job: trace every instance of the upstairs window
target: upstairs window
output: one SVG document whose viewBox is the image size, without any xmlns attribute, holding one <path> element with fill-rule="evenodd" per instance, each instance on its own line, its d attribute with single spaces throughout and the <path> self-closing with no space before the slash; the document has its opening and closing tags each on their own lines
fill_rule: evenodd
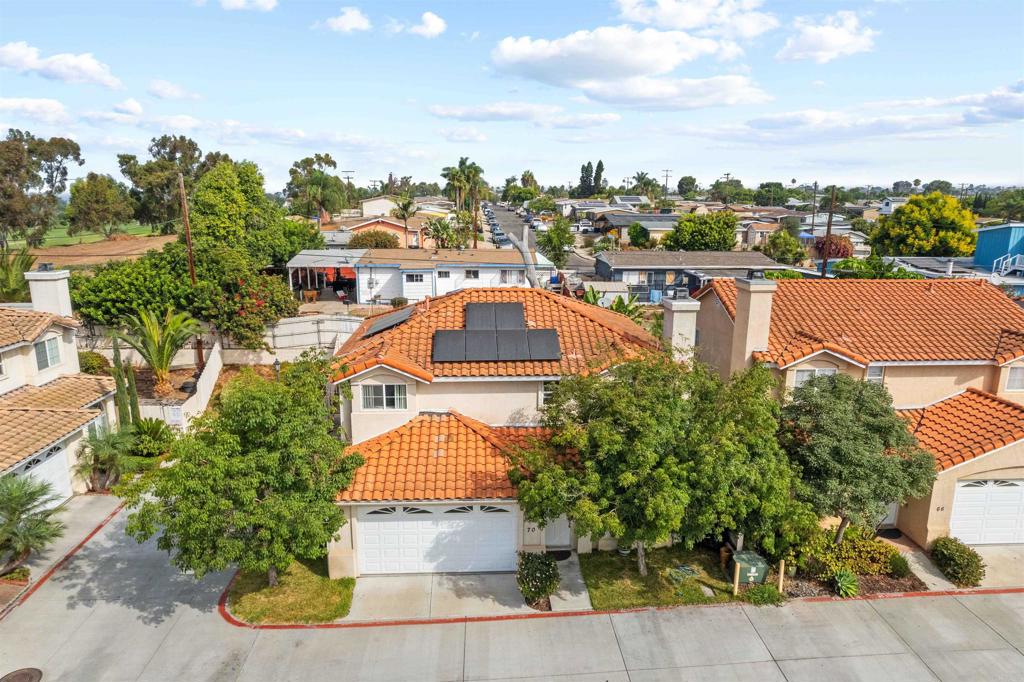
<svg viewBox="0 0 1024 682">
<path fill-rule="evenodd" d="M 437 272 L 437 278 L 442 279 L 449 279 L 450 277 L 450 271 L 444 270 L 442 270 Z"/>
<path fill-rule="evenodd" d="M 362 396 L 362 405 L 364 410 L 403 410 L 407 409 L 407 399 L 406 386 L 402 384 L 388 384 L 386 385 L 365 385 L 361 386 Z"/>
<path fill-rule="evenodd" d="M 1024 367 L 1010 367 L 1008 374 L 1006 388 L 1007 391 L 1024 391 Z"/>
<path fill-rule="evenodd" d="M 813 377 L 818 376 L 828 376 L 837 374 L 837 369 L 833 368 L 814 368 L 810 369 L 796 369 L 794 387 L 800 387 Z"/>
<path fill-rule="evenodd" d="M 424 275 L 421 273 L 407 273 L 405 276 L 405 281 L 408 283 L 422 283 L 424 280 Z"/>
<path fill-rule="evenodd" d="M 465 279 L 479 280 L 480 274 L 479 270 L 465 270 Z"/>
<path fill-rule="evenodd" d="M 880 366 L 871 366 L 867 368 L 866 379 L 867 382 L 871 383 L 884 384 L 884 367 Z"/>
<path fill-rule="evenodd" d="M 500 270 L 500 284 L 515 284 L 522 285 L 525 281 L 525 273 L 521 270 Z"/>
<path fill-rule="evenodd" d="M 41 371 L 60 364 L 59 339 L 54 337 L 35 343 L 34 346 L 37 364 L 37 368 Z"/>
</svg>

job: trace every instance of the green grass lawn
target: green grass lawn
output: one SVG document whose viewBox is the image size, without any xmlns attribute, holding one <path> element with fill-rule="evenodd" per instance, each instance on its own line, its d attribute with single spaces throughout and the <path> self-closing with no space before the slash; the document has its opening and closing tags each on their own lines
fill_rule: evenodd
<svg viewBox="0 0 1024 682">
<path fill-rule="evenodd" d="M 720 567 L 718 555 L 702 548 L 686 550 L 678 546 L 647 551 L 648 577 L 641 577 L 638 572 L 635 552 L 625 558 L 614 551 L 599 551 L 579 556 L 582 572 L 594 609 L 607 610 L 692 604 L 706 604 L 732 601 L 731 588 Z M 695 577 L 674 578 L 672 570 L 680 566 L 690 566 L 698 572 Z M 702 585 L 711 589 L 715 596 L 707 597 L 701 590 Z"/>
<path fill-rule="evenodd" d="M 43 247 L 65 246 L 98 242 L 104 239 L 103 234 L 91 232 L 85 232 L 72 236 L 68 236 L 66 227 L 57 227 L 47 232 L 44 239 Z M 123 233 L 138 236 L 148 236 L 154 233 L 149 226 L 133 222 L 122 224 L 121 229 Z M 21 249 L 24 245 L 24 240 L 13 240 L 9 243 L 12 249 Z"/>
<path fill-rule="evenodd" d="M 241 572 L 235 580 L 228 595 L 228 602 L 231 612 L 240 619 L 252 624 L 273 623 L 327 623 L 343 617 L 350 611 L 355 578 L 332 580 L 327 576 L 326 558 L 315 560 L 298 560 L 279 576 L 278 586 L 272 588 L 268 587 L 266 574 Z"/>
</svg>

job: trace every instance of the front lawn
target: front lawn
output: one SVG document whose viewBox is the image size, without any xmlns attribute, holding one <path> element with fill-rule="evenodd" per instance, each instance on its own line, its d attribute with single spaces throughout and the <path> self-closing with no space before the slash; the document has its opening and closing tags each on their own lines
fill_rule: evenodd
<svg viewBox="0 0 1024 682">
<path fill-rule="evenodd" d="M 635 552 L 625 558 L 614 551 L 597 551 L 579 556 L 583 577 L 588 589 L 593 607 L 598 610 L 607 610 L 692 604 L 705 604 L 732 601 L 731 583 L 727 581 L 720 567 L 718 554 L 702 548 L 686 550 L 679 546 L 647 551 L 648 574 L 646 578 L 641 577 L 637 569 Z M 697 573 L 690 577 L 679 567 L 687 567 Z M 701 586 L 708 587 L 713 593 L 712 597 L 705 595 Z"/>
<path fill-rule="evenodd" d="M 240 619 L 252 624 L 275 623 L 324 623 L 339 619 L 349 614 L 355 582 L 355 578 L 331 579 L 327 576 L 326 559 L 296 561 L 285 571 L 279 575 L 278 585 L 273 588 L 268 587 L 266 574 L 240 572 L 229 591 L 228 604 L 231 612 Z"/>
</svg>

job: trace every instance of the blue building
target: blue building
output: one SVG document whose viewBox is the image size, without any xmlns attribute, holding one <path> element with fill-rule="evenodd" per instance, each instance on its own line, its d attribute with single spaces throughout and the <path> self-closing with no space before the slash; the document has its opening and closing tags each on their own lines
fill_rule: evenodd
<svg viewBox="0 0 1024 682">
<path fill-rule="evenodd" d="M 1017 222 L 978 229 L 978 237 L 974 260 L 975 266 L 983 268 L 999 275 L 1008 275 L 1014 272 L 1018 274 L 1024 274 L 1024 223 Z"/>
</svg>

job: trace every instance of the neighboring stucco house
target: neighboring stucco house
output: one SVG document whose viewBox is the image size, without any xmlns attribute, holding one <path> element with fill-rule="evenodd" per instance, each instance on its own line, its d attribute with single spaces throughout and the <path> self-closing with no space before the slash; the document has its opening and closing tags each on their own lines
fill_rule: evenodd
<svg viewBox="0 0 1024 682">
<path fill-rule="evenodd" d="M 360 201 L 360 208 L 363 217 L 387 216 L 391 216 L 391 211 L 397 208 L 396 196 L 390 195 L 382 195 L 375 197 L 368 198 Z"/>
<path fill-rule="evenodd" d="M 342 400 L 340 421 L 366 462 L 356 473 L 352 485 L 338 495 L 348 520 L 328 552 L 331 577 L 380 573 L 514 570 L 517 551 L 556 548 L 589 549 L 589 539 L 576 539 L 564 517 L 542 528 L 524 520 L 508 477 L 507 446 L 544 435 L 536 426 L 547 389 L 563 375 L 602 371 L 620 361 L 658 347 L 657 340 L 624 316 L 539 289 L 487 288 L 462 290 L 366 320 L 338 352 L 334 382 L 350 386 L 351 398 Z"/>
<path fill-rule="evenodd" d="M 85 483 L 73 473 L 83 438 L 89 430 L 117 423 L 113 405 L 114 383 L 110 378 L 80 374 L 75 338 L 79 323 L 71 318 L 71 304 L 68 287 L 69 271 L 60 271 L 34 271 L 26 273 L 32 296 L 32 306 L 10 304 L 0 305 L 0 475 L 29 476 L 51 483 L 54 494 L 61 502 L 86 488 Z"/>
<path fill-rule="evenodd" d="M 859 379 L 884 384 L 923 445 L 935 455 L 940 475 L 929 497 L 904 504 L 893 523 L 924 547 L 940 536 L 950 534 L 972 543 L 1024 543 L 1024 311 L 994 286 L 979 280 L 767 280 L 753 272 L 754 277 L 715 280 L 694 295 L 701 305 L 696 315 L 695 347 L 698 357 L 727 375 L 760 361 L 772 369 L 787 392 L 814 375 L 844 373 Z"/>
</svg>

